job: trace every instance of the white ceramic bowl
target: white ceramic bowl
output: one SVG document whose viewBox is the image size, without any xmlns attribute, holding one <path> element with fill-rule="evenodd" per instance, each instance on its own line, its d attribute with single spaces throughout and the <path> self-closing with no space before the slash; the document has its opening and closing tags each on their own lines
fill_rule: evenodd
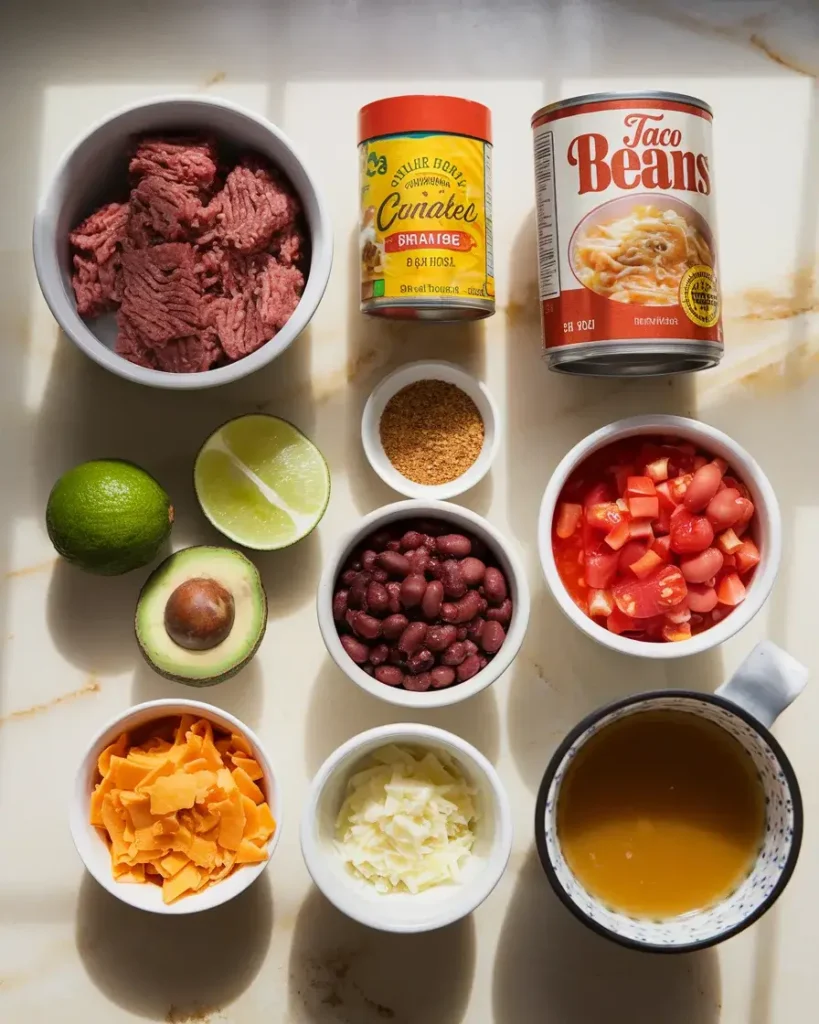
<svg viewBox="0 0 819 1024">
<path fill-rule="evenodd" d="M 338 748 L 322 765 L 312 782 L 301 820 L 301 844 L 304 861 L 316 885 L 338 909 L 361 924 L 385 931 L 405 933 L 429 931 L 451 924 L 472 912 L 487 898 L 502 876 L 511 852 L 513 833 L 508 796 L 495 769 L 475 747 L 448 731 L 421 724 L 397 724 L 378 727 L 357 735 Z M 475 827 L 476 841 L 460 882 L 438 886 L 417 894 L 402 893 L 380 894 L 365 881 L 355 878 L 342 861 L 334 847 L 335 821 L 346 794 L 347 782 L 368 755 L 380 747 L 391 743 L 412 745 L 428 749 L 444 751 L 455 759 L 468 782 L 477 788 L 480 818 Z"/>
<path fill-rule="evenodd" d="M 227 902 L 249 887 L 266 869 L 281 835 L 282 821 L 282 804 L 280 790 L 270 762 L 259 739 L 244 723 L 221 709 L 199 701 L 164 699 L 142 703 L 117 716 L 101 729 L 91 741 L 78 770 L 70 814 L 70 826 L 74 843 L 85 866 L 99 884 L 114 896 L 130 906 L 160 914 L 173 915 L 188 914 L 210 909 Z M 120 883 L 112 876 L 110 852 L 100 833 L 89 821 L 90 800 L 97 780 L 97 760 L 100 753 L 124 731 L 131 730 L 155 720 L 187 713 L 207 719 L 220 728 L 240 733 L 247 739 L 264 774 L 263 788 L 277 827 L 268 844 L 268 859 L 261 863 L 242 866 L 221 881 L 198 892 L 187 895 L 168 905 L 163 903 L 161 889 L 153 884 Z"/>
<path fill-rule="evenodd" d="M 411 708 L 433 708 L 453 704 L 467 699 L 495 682 L 512 663 L 523 642 L 530 614 L 530 598 L 528 585 L 522 564 L 512 545 L 487 520 L 468 509 L 439 501 L 407 500 L 382 507 L 368 514 L 342 539 L 326 562 L 319 584 L 317 596 L 317 612 L 319 625 L 326 647 L 339 668 L 356 684 L 371 694 L 390 703 Z M 413 518 L 430 518 L 444 520 L 452 524 L 453 531 L 463 530 L 473 534 L 490 548 L 506 576 L 513 605 L 513 613 L 504 644 L 486 667 L 469 680 L 440 690 L 416 692 L 386 685 L 371 677 L 353 662 L 342 646 L 333 617 L 332 604 L 336 581 L 349 554 L 369 534 L 394 521 Z"/>
<path fill-rule="evenodd" d="M 621 420 L 599 429 L 574 446 L 558 465 L 549 481 L 541 503 L 538 530 L 540 560 L 547 583 L 560 608 L 577 626 L 596 641 L 614 650 L 646 658 L 671 659 L 683 657 L 717 647 L 740 630 L 756 615 L 770 594 L 780 565 L 782 542 L 781 516 L 775 493 L 765 473 L 748 452 L 726 434 L 703 422 L 683 417 L 660 414 L 639 416 Z M 756 538 L 762 556 L 748 587 L 746 599 L 718 624 L 684 641 L 672 643 L 652 643 L 617 635 L 599 625 L 580 610 L 566 591 L 558 573 L 552 549 L 552 525 L 557 502 L 567 479 L 577 466 L 595 451 L 618 440 L 639 435 L 664 435 L 695 443 L 707 452 L 725 459 L 748 488 L 755 506 Z"/>
<path fill-rule="evenodd" d="M 497 453 L 500 442 L 500 417 L 497 405 L 486 385 L 456 365 L 443 361 L 420 361 L 405 365 L 392 372 L 379 383 L 370 395 L 363 412 L 361 430 L 363 447 L 371 466 L 386 484 L 407 497 L 443 500 L 452 498 L 475 486 L 487 473 Z M 416 483 L 401 474 L 391 463 L 384 450 L 380 436 L 380 421 L 386 405 L 397 392 L 419 380 L 441 380 L 457 386 L 473 400 L 484 422 L 485 432 L 483 447 L 476 461 L 460 476 L 449 482 L 433 486 Z"/>
<path fill-rule="evenodd" d="M 291 344 L 313 316 L 325 291 L 332 263 L 332 231 L 330 215 L 316 183 L 291 141 L 275 126 L 263 118 L 225 100 L 185 95 L 148 100 L 119 110 L 91 127 L 64 155 L 38 207 L 34 221 L 33 246 L 35 269 L 44 296 L 58 324 L 80 349 L 105 368 L 122 377 L 150 386 L 173 389 L 201 389 L 243 378 L 271 361 Z M 284 172 L 300 197 L 311 238 L 311 260 L 304 292 L 293 315 L 273 339 L 246 357 L 228 365 L 199 373 L 171 373 L 138 366 L 113 352 L 116 330 L 113 317 L 101 317 L 91 325 L 78 315 L 71 285 L 72 262 L 68 236 L 70 231 L 95 208 L 110 199 L 112 180 L 122 169 L 130 142 L 139 134 L 182 130 L 209 132 L 242 148 L 262 153 Z"/>
</svg>

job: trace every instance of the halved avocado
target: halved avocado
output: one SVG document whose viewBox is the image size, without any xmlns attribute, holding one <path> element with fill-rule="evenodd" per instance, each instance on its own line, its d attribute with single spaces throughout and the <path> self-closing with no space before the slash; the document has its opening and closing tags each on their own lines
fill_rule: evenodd
<svg viewBox="0 0 819 1024">
<path fill-rule="evenodd" d="M 195 546 L 173 553 L 148 578 L 139 596 L 135 617 L 136 637 L 143 655 L 154 670 L 166 678 L 195 686 L 207 686 L 223 681 L 238 672 L 254 655 L 264 635 L 267 621 L 267 598 L 258 570 L 244 555 L 233 549 L 209 546 Z"/>
</svg>

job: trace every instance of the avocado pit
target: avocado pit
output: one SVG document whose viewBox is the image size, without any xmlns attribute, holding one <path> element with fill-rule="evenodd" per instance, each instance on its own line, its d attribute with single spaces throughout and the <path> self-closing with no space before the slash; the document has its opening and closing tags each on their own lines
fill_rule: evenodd
<svg viewBox="0 0 819 1024">
<path fill-rule="evenodd" d="M 233 595 L 215 579 L 198 577 L 183 581 L 171 594 L 165 606 L 164 621 L 166 631 L 171 640 L 184 649 L 198 651 L 209 650 L 221 644 L 229 635 L 234 623 L 235 605 Z"/>
</svg>

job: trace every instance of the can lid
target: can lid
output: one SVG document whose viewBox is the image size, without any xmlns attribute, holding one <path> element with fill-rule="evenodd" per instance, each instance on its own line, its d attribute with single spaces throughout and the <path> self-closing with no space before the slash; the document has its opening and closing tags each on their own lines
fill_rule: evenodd
<svg viewBox="0 0 819 1024">
<path fill-rule="evenodd" d="M 457 134 L 478 138 L 491 143 L 491 111 L 485 106 L 477 102 L 457 97 L 421 94 L 390 97 L 375 101 L 361 108 L 359 113 L 358 142 L 386 135 L 419 132 L 439 132 Z"/>
</svg>

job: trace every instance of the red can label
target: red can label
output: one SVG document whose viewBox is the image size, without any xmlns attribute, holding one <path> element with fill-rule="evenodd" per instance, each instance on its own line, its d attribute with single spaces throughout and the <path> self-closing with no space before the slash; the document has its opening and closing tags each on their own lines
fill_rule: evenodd
<svg viewBox="0 0 819 1024">
<path fill-rule="evenodd" d="M 693 104 L 664 99 L 623 97 L 599 100 L 545 111 L 533 119 L 536 175 L 540 294 L 545 348 L 589 342 L 664 339 L 722 343 L 711 152 L 711 113 Z"/>
</svg>

